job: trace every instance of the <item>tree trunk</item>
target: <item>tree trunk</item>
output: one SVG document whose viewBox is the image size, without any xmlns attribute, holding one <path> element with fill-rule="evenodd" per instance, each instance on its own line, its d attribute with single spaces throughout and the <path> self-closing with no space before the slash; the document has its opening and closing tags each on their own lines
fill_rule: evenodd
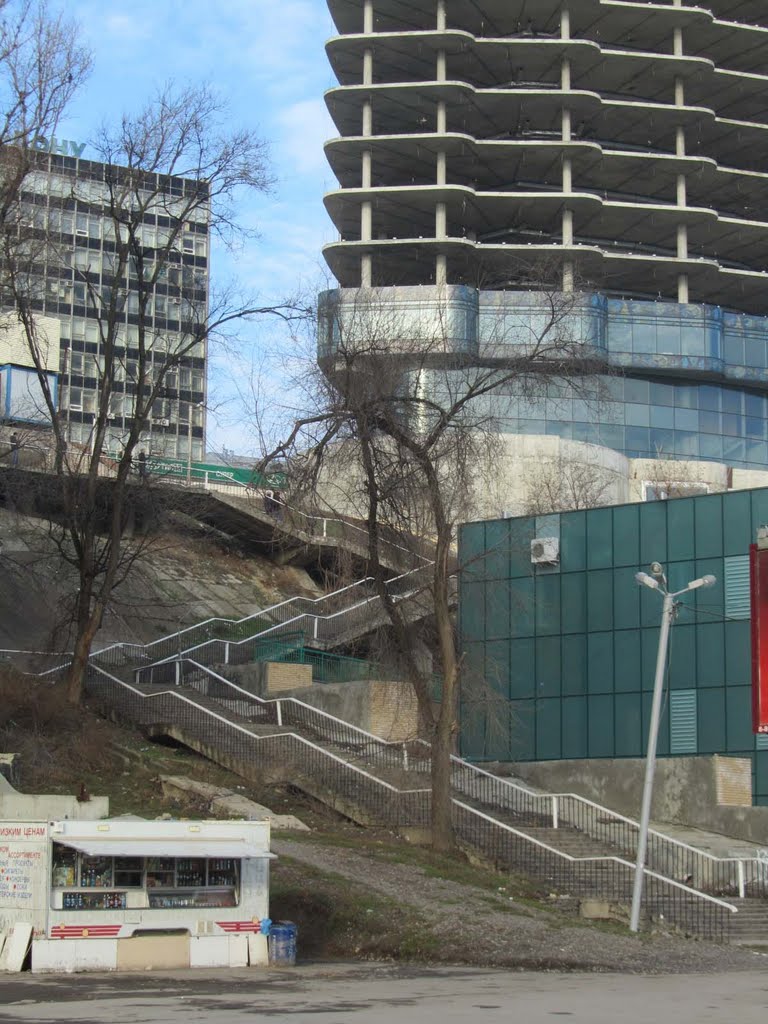
<svg viewBox="0 0 768 1024">
<path fill-rule="evenodd" d="M 67 699 L 70 704 L 77 705 L 81 703 L 84 685 L 85 674 L 92 644 L 100 623 L 100 616 L 95 610 L 83 628 L 78 630 L 73 653 L 73 657 L 66 676 Z"/>
</svg>

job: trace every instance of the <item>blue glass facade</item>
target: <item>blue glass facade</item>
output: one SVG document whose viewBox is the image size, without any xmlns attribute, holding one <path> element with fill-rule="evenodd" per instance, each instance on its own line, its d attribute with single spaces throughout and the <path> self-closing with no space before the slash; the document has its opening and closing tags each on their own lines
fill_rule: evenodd
<svg viewBox="0 0 768 1024">
<path fill-rule="evenodd" d="M 481 400 L 475 414 L 494 418 L 501 433 L 548 434 L 609 447 L 631 457 L 658 457 L 715 461 L 743 468 L 768 468 L 768 318 L 727 311 L 715 306 L 615 299 L 599 294 L 582 295 L 559 312 L 558 330 L 605 361 L 611 372 L 603 380 L 599 401 L 577 397 L 566 379 L 560 386 L 552 384 L 537 399 L 499 390 Z M 501 370 L 547 329 L 552 317 L 551 295 L 539 292 L 480 291 L 459 285 L 439 291 L 426 286 L 370 290 L 372 298 L 362 310 L 357 289 L 328 292 L 321 300 L 320 358 L 331 356 L 344 331 L 355 333 L 355 323 L 368 336 L 371 316 L 380 319 L 383 336 L 394 339 L 393 348 L 407 364 L 409 348 L 399 344 L 401 338 L 450 356 L 475 357 L 485 366 L 497 364 Z M 452 390 L 453 369 L 438 359 L 419 371 L 421 383 L 434 395 Z"/>
</svg>

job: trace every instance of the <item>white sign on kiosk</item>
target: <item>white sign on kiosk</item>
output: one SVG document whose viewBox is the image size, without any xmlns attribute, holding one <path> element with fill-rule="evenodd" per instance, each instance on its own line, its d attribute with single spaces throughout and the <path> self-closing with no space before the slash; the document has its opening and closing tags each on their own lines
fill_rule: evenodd
<svg viewBox="0 0 768 1024">
<path fill-rule="evenodd" d="M 268 916 L 270 841 L 269 822 L 211 821 L 141 821 L 115 819 L 98 821 L 0 822 L 0 932 L 8 933 L 15 924 L 30 924 L 33 930 L 32 970 L 134 969 L 188 966 L 243 966 L 250 962 L 266 962 L 266 944 L 261 925 Z"/>
</svg>

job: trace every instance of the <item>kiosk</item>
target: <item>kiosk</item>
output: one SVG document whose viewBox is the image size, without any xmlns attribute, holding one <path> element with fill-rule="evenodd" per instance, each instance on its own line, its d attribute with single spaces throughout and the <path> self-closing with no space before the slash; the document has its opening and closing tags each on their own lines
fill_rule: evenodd
<svg viewBox="0 0 768 1024">
<path fill-rule="evenodd" d="M 16 924 L 32 927 L 32 971 L 137 969 L 189 966 L 242 966 L 268 962 L 262 923 L 268 917 L 270 822 L 216 821 L 143 821 L 115 819 L 102 821 L 0 822 L 0 932 L 8 933 Z"/>
</svg>

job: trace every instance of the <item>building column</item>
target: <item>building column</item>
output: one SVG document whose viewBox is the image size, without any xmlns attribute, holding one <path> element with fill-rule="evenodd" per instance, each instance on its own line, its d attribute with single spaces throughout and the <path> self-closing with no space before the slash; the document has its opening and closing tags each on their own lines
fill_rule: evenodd
<svg viewBox="0 0 768 1024">
<path fill-rule="evenodd" d="M 562 216 L 562 244 L 564 248 L 573 246 L 574 240 L 573 212 L 567 205 L 566 198 Z M 564 292 L 572 292 L 574 288 L 575 269 L 573 259 L 569 256 L 563 260 L 562 287 Z M 564 194 L 571 193 L 573 188 L 573 170 L 571 156 L 566 156 L 564 151 L 562 170 L 562 190 Z M 572 140 L 572 117 L 570 109 L 564 106 L 562 111 L 561 130 L 562 143 L 567 144 Z M 561 67 L 561 91 L 568 92 L 571 88 L 571 69 L 569 60 L 564 57 Z M 568 7 L 563 7 L 561 14 L 561 36 L 566 39 L 570 37 L 570 21 Z"/>
<path fill-rule="evenodd" d="M 436 202 L 435 213 L 435 236 L 438 240 L 447 238 L 447 205 L 443 202 Z M 437 154 L 436 163 L 436 185 L 441 186 L 447 185 L 447 155 L 444 149 L 440 149 Z M 440 288 L 447 284 L 447 257 L 444 253 L 436 255 L 435 277 L 436 285 Z M 437 106 L 437 119 L 436 130 L 438 135 L 444 135 L 446 131 L 447 119 L 446 101 L 440 99 Z M 438 75 L 440 70 L 438 54 Z"/>
<path fill-rule="evenodd" d="M 570 40 L 571 36 L 570 27 L 570 12 L 568 6 L 564 5 L 561 10 L 560 19 L 560 35 L 562 40 Z"/>
<path fill-rule="evenodd" d="M 678 221 L 676 243 L 677 259 L 688 260 L 688 230 L 686 222 Z M 686 305 L 690 300 L 688 273 L 677 273 L 677 303 Z M 677 175 L 676 186 L 676 206 L 683 211 L 687 205 L 687 188 L 686 175 L 682 172 Z M 685 107 L 685 85 L 682 77 L 676 76 L 674 84 L 674 103 L 677 108 Z M 673 55 L 681 58 L 684 53 L 682 28 L 676 27 L 673 31 Z M 676 130 L 675 150 L 677 156 L 685 156 L 685 130 L 680 124 Z M 674 6 L 681 6 L 681 0 L 674 0 Z"/>
<path fill-rule="evenodd" d="M 363 30 L 364 34 L 372 34 L 374 30 L 373 27 L 373 0 L 364 0 L 363 15 Z"/>
<path fill-rule="evenodd" d="M 372 204 L 370 200 L 364 200 L 361 205 L 361 241 L 370 243 L 372 236 Z M 370 288 L 372 284 L 372 257 L 370 253 L 361 254 L 360 269 L 361 287 Z M 370 189 L 371 185 L 372 163 L 372 151 L 368 149 L 362 153 L 361 181 L 363 189 Z M 372 136 L 372 104 L 370 99 L 366 99 L 363 104 L 362 121 L 362 136 L 367 137 Z"/>
</svg>

